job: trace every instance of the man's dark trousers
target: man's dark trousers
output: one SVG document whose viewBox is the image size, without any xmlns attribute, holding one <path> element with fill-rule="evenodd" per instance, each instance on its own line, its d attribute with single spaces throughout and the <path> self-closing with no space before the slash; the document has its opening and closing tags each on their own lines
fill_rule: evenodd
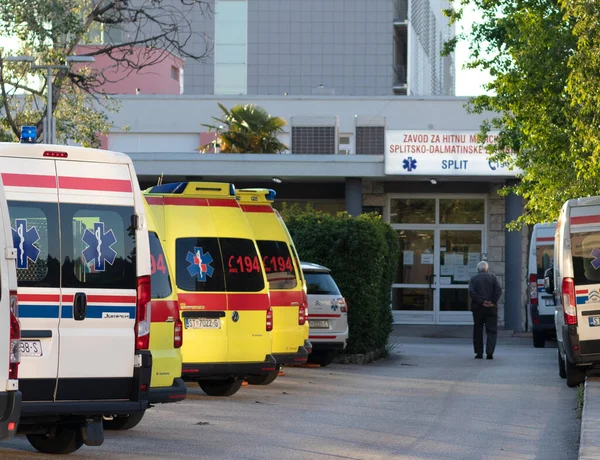
<svg viewBox="0 0 600 460">
<path fill-rule="evenodd" d="M 486 355 L 493 355 L 496 346 L 498 323 L 498 311 L 497 307 L 472 306 L 472 310 L 474 322 L 473 339 L 474 350 L 476 354 L 483 354 L 483 329 L 485 325 L 487 339 L 486 342 Z"/>
</svg>

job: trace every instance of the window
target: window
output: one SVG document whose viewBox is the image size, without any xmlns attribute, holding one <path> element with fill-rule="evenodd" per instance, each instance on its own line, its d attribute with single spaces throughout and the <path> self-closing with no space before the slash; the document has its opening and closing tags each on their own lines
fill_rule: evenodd
<svg viewBox="0 0 600 460">
<path fill-rule="evenodd" d="M 392 199 L 391 202 L 390 219 L 390 223 L 431 224 L 435 223 L 435 199 Z"/>
<path fill-rule="evenodd" d="M 485 220 L 485 201 L 482 199 L 440 199 L 440 223 L 445 224 L 483 224 Z"/>
<path fill-rule="evenodd" d="M 285 242 L 279 241 L 257 241 L 257 243 L 262 259 L 270 289 L 291 289 L 297 287 L 297 280 L 293 262 L 288 246 Z"/>
<path fill-rule="evenodd" d="M 304 273 L 307 285 L 307 295 L 333 295 L 337 296 L 341 295 L 338 287 L 329 273 L 314 273 L 306 272 Z"/>
<path fill-rule="evenodd" d="M 58 220 L 58 206 L 54 203 L 12 202 L 8 203 L 11 222 L 13 241 L 14 246 L 17 250 L 17 278 L 19 287 L 60 287 L 60 262 Z"/>
<path fill-rule="evenodd" d="M 600 267 L 598 254 L 600 251 L 600 233 L 596 232 L 585 232 L 583 233 L 576 233 L 572 234 L 571 239 L 574 277 L 575 285 L 583 285 L 600 283 Z"/>
<path fill-rule="evenodd" d="M 215 4 L 215 39 L 214 60 L 215 64 L 214 77 L 214 94 L 247 94 L 247 38 L 248 32 L 247 9 L 247 2 L 236 0 L 217 0 Z"/>
<path fill-rule="evenodd" d="M 546 270 L 552 267 L 552 263 L 554 255 L 554 246 L 541 245 L 536 247 L 536 253 L 537 273 L 538 279 L 543 279 Z"/>
<path fill-rule="evenodd" d="M 62 287 L 75 287 L 121 289 L 137 289 L 136 251 L 135 231 L 132 226 L 134 211 L 131 207 L 71 204 L 60 204 L 63 263 L 62 272 Z"/>
<path fill-rule="evenodd" d="M 356 126 L 356 154 L 371 155 L 384 155 L 385 149 L 385 126 Z"/>
<path fill-rule="evenodd" d="M 151 297 L 154 299 L 163 299 L 171 295 L 172 291 L 172 287 L 169 277 L 169 271 L 164 252 L 157 234 L 153 232 L 149 232 L 150 249 L 151 257 Z"/>
<path fill-rule="evenodd" d="M 292 126 L 292 154 L 335 154 L 337 150 L 336 147 L 336 126 Z"/>
<path fill-rule="evenodd" d="M 193 292 L 257 292 L 264 289 L 264 281 L 259 258 L 254 242 L 248 239 L 230 238 L 181 238 L 176 240 L 176 284 L 181 289 Z"/>
</svg>

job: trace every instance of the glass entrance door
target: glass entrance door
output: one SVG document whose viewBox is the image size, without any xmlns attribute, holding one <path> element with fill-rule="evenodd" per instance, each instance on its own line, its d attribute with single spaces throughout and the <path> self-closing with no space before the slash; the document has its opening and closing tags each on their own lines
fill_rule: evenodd
<svg viewBox="0 0 600 460">
<path fill-rule="evenodd" d="M 400 249 L 398 268 L 392 289 L 392 309 L 395 323 L 422 324 L 472 324 L 468 286 L 470 277 L 475 274 L 477 264 L 482 258 L 485 246 L 485 200 L 481 198 L 420 198 L 390 199 L 390 222 L 398 234 Z"/>
<path fill-rule="evenodd" d="M 392 308 L 394 315 L 394 320 L 398 322 L 431 323 L 435 321 L 436 292 L 435 285 L 435 230 L 423 230 L 411 229 L 409 230 L 398 230 L 398 234 L 400 249 L 400 258 L 392 292 Z"/>
<path fill-rule="evenodd" d="M 439 246 L 438 258 L 440 275 L 438 284 L 439 296 L 438 323 L 454 323 L 467 322 L 471 319 L 470 298 L 468 291 L 469 280 L 476 272 L 476 267 L 482 256 L 482 230 L 439 229 Z"/>
</svg>

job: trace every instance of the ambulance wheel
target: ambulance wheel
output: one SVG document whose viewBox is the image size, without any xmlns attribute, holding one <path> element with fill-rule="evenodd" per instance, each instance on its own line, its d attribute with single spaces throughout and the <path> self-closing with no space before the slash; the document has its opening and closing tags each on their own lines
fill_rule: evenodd
<svg viewBox="0 0 600 460">
<path fill-rule="evenodd" d="M 544 348 L 545 346 L 545 336 L 540 332 L 535 332 L 534 330 L 533 335 L 533 346 L 536 348 Z"/>
<path fill-rule="evenodd" d="M 558 358 L 559 376 L 564 379 L 565 377 L 566 379 L 566 372 L 565 363 L 563 359 L 559 349 L 558 350 Z"/>
<path fill-rule="evenodd" d="M 582 383 L 584 383 L 586 374 L 586 370 L 571 363 L 567 359 L 565 362 L 566 382 L 569 387 L 575 387 Z"/>
<path fill-rule="evenodd" d="M 78 450 L 83 445 L 83 441 L 80 427 L 66 426 L 58 426 L 46 434 L 28 434 L 27 438 L 31 445 L 38 451 L 42 453 L 53 454 L 69 454 Z"/>
<path fill-rule="evenodd" d="M 145 411 L 137 413 L 119 416 L 115 416 L 112 420 L 103 420 L 104 429 L 109 430 L 115 430 L 122 431 L 131 429 L 138 425 L 141 421 L 144 416 Z"/>
<path fill-rule="evenodd" d="M 247 380 L 249 384 L 254 385 L 268 385 L 272 383 L 277 378 L 279 371 L 275 370 L 267 374 L 249 376 Z"/>
<path fill-rule="evenodd" d="M 311 353 L 308 357 L 308 363 L 318 364 L 322 367 L 325 367 L 331 364 L 334 360 L 336 356 L 336 352 L 323 352 L 319 353 L 319 352 L 315 353 L 315 352 Z"/>
<path fill-rule="evenodd" d="M 236 393 L 241 387 L 243 383 L 243 379 L 235 379 L 231 379 L 221 380 L 203 380 L 197 381 L 200 387 L 207 395 L 212 396 L 224 397 L 225 396 L 230 396 Z"/>
</svg>

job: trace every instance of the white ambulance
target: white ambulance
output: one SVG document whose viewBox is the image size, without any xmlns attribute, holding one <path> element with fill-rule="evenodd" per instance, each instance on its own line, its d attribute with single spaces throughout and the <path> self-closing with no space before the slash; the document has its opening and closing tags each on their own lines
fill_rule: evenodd
<svg viewBox="0 0 600 460">
<path fill-rule="evenodd" d="M 583 382 L 589 369 L 600 365 L 600 197 L 591 197 L 569 200 L 563 205 L 556 228 L 554 267 L 546 271 L 546 292 L 553 294 L 556 305 L 555 319 L 558 347 L 558 363 L 560 376 L 567 379 L 567 385 L 575 386 Z"/>
<path fill-rule="evenodd" d="M 85 445 L 100 445 L 103 441 L 103 418 L 142 412 L 147 406 L 151 369 L 151 356 L 148 350 L 150 319 L 150 262 L 148 234 L 145 221 L 143 200 L 131 160 L 127 155 L 108 151 L 56 145 L 0 143 L 0 171 L 5 187 L 16 258 L 19 311 L 21 327 L 21 363 L 19 369 L 19 385 L 23 400 L 18 432 L 26 434 L 33 447 L 44 453 L 70 453 Z"/>
<path fill-rule="evenodd" d="M 544 224 L 535 224 L 532 232 L 529 251 L 527 280 L 528 284 L 528 300 L 529 322 L 533 334 L 533 345 L 537 348 L 544 347 L 546 340 L 555 337 L 555 331 L 554 316 L 555 308 L 553 296 L 548 294 L 544 290 L 544 272 L 552 266 L 554 255 L 554 243 L 556 227 L 556 222 Z"/>
<path fill-rule="evenodd" d="M 21 409 L 21 393 L 18 388 L 18 375 L 20 355 L 19 348 L 20 327 L 18 316 L 17 284 L 16 273 L 16 252 L 14 248 L 6 199 L 3 186 L 0 179 L 0 440 L 6 440 L 12 438 L 17 431 Z"/>
</svg>

